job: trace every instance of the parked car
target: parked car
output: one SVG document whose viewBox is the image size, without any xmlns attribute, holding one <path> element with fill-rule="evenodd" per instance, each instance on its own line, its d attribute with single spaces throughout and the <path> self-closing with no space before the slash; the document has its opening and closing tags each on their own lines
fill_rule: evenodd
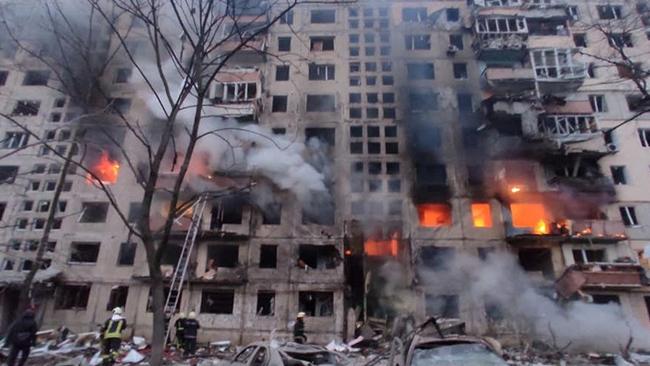
<svg viewBox="0 0 650 366">
<path fill-rule="evenodd" d="M 296 366 L 319 365 L 346 365 L 350 361 L 343 355 L 330 351 L 323 347 L 312 345 L 299 344 L 290 342 L 282 344 L 274 344 L 270 342 L 255 342 L 245 347 L 237 353 L 231 360 L 220 363 L 220 366 Z"/>
</svg>

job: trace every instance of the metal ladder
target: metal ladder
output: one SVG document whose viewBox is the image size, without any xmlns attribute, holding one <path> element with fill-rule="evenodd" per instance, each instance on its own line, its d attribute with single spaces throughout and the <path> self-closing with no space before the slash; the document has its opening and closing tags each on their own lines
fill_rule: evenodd
<svg viewBox="0 0 650 366">
<path fill-rule="evenodd" d="M 168 295 L 164 307 L 165 316 L 169 319 L 166 323 L 166 331 L 165 341 L 169 339 L 171 328 L 169 323 L 178 305 L 183 286 L 185 280 L 190 259 L 197 235 L 200 229 L 204 210 L 207 202 L 207 196 L 202 195 L 191 205 L 192 213 L 192 217 L 190 227 L 186 234 L 180 255 L 172 276 Z"/>
</svg>

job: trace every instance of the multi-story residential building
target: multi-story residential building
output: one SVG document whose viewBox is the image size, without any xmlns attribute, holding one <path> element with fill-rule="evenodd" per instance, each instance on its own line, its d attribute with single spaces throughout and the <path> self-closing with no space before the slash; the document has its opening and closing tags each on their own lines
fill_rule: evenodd
<svg viewBox="0 0 650 366">
<path fill-rule="evenodd" d="M 585 296 L 595 303 L 615 302 L 646 326 L 650 326 L 650 294 L 643 268 L 650 239 L 650 201 L 645 188 L 650 175 L 650 122 L 645 114 L 607 134 L 603 133 L 635 114 L 636 89 L 609 61 L 613 56 L 608 38 L 591 25 L 644 16 L 641 1 L 418 0 L 374 2 L 300 4 L 236 54 L 213 82 L 211 113 L 264 127 L 278 137 L 318 146 L 329 164 L 314 164 L 325 176 L 331 199 L 322 198 L 317 214 L 304 208 L 290 193 L 273 186 L 273 202 L 260 206 L 247 192 L 210 203 L 193 255 L 190 277 L 179 308 L 198 311 L 204 339 L 230 339 L 238 343 L 290 332 L 288 324 L 299 310 L 307 313 L 307 336 L 315 342 L 350 335 L 356 321 L 412 313 L 419 319 L 429 315 L 463 318 L 471 332 L 503 335 L 512 331 L 497 305 L 466 295 L 461 282 L 429 287 L 422 277 L 450 270 L 456 256 L 486 257 L 491 252 L 511 251 L 536 285 L 551 288 L 557 279 L 558 293 L 567 300 Z M 51 264 L 40 278 L 50 282 L 42 307 L 45 326 L 65 325 L 84 331 L 106 318 L 113 306 L 123 306 L 136 334 L 149 335 L 152 320 L 144 252 L 129 237 L 104 196 L 81 176 L 69 176 L 47 254 Z M 3 327 L 15 305 L 17 281 L 30 264 L 61 164 L 35 146 L 0 159 L 2 240 Z M 4 57 L 0 74 L 2 111 L 27 121 L 65 152 L 72 134 L 62 126 L 79 113 L 68 99 L 50 88 L 43 67 L 20 52 Z M 144 113 L 145 106 L 128 82 L 131 69 L 127 62 L 113 66 L 108 77 L 115 96 L 131 114 Z M 111 183 L 115 196 L 134 219 L 138 213 L 136 180 L 121 168 Z M 645 28 L 620 35 L 630 56 L 641 58 L 650 45 Z M 3 153 L 30 144 L 30 139 L 6 121 L 0 121 Z M 179 239 L 163 260 L 167 273 L 175 266 L 189 218 L 181 217 L 175 228 Z M 260 1 L 259 13 L 252 7 L 250 16 L 263 26 L 272 16 Z M 98 155 L 113 171 L 119 162 L 112 156 Z M 271 187 L 262 177 L 243 177 Z"/>
</svg>

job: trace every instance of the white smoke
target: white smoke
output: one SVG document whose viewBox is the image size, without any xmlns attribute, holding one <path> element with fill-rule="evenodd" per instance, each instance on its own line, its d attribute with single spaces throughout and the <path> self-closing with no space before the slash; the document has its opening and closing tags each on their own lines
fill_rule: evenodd
<svg viewBox="0 0 650 366">
<path fill-rule="evenodd" d="M 520 323 L 525 323 L 532 338 L 548 342 L 552 341 L 551 330 L 555 338 L 556 345 L 561 347 L 571 343 L 570 349 L 575 350 L 605 351 L 616 352 L 626 345 L 630 336 L 634 338 L 633 347 L 642 348 L 650 348 L 650 332 L 639 325 L 638 320 L 628 318 L 619 305 L 611 303 L 606 305 L 588 303 L 577 301 L 561 305 L 549 297 L 543 295 L 531 282 L 528 276 L 512 255 L 501 253 L 490 253 L 485 261 L 470 255 L 456 255 L 446 263 L 447 270 L 436 271 L 420 268 L 419 275 L 422 284 L 432 293 L 457 293 L 474 304 L 487 303 L 498 306 L 507 319 Z"/>
</svg>

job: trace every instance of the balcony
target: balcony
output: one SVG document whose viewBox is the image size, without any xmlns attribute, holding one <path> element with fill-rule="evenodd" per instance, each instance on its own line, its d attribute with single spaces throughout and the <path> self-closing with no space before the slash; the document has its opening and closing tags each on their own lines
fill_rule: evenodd
<svg viewBox="0 0 650 366">
<path fill-rule="evenodd" d="M 556 282 L 555 286 L 558 294 L 564 298 L 570 298 L 580 290 L 588 288 L 597 289 L 616 289 L 621 290 L 638 288 L 648 285 L 644 268 L 638 264 L 620 263 L 588 263 L 586 264 L 575 264 L 567 268 Z"/>
<path fill-rule="evenodd" d="M 214 116 L 238 118 L 243 118 L 247 116 L 254 118 L 261 109 L 261 74 L 259 70 L 253 69 L 230 69 L 219 72 L 212 83 L 209 97 L 211 102 L 204 107 L 204 113 L 209 116 Z"/>
<path fill-rule="evenodd" d="M 238 266 L 233 268 L 228 268 L 220 267 L 207 270 L 206 272 L 199 276 L 192 277 L 190 281 L 195 284 L 208 284 L 231 285 L 241 285 L 249 281 L 246 268 L 243 266 Z"/>
<path fill-rule="evenodd" d="M 530 59 L 531 63 L 539 89 L 542 94 L 569 93 L 578 89 L 583 83 L 587 75 L 587 69 L 585 64 L 576 58 L 577 50 L 569 48 L 542 48 L 530 50 Z"/>
<path fill-rule="evenodd" d="M 490 67 L 485 70 L 483 76 L 484 80 L 492 91 L 499 94 L 518 94 L 530 90 L 534 90 L 535 82 L 535 76 L 532 69 L 526 68 L 514 68 Z"/>
<path fill-rule="evenodd" d="M 547 114 L 540 118 L 538 124 L 538 129 L 539 133 L 542 137 L 552 139 L 563 143 L 572 142 L 578 142 L 585 141 L 600 135 L 600 131 L 594 115 L 557 115 Z"/>
<path fill-rule="evenodd" d="M 518 16 L 518 9 L 504 8 L 495 8 L 493 9 L 481 9 L 474 25 L 476 37 L 474 48 L 479 59 L 487 62 L 509 64 L 521 62 L 526 55 L 528 32 L 525 18 Z"/>
<path fill-rule="evenodd" d="M 606 220 L 568 220 L 570 235 L 573 240 L 586 241 L 617 241 L 626 240 L 625 227 L 622 221 Z"/>
</svg>

